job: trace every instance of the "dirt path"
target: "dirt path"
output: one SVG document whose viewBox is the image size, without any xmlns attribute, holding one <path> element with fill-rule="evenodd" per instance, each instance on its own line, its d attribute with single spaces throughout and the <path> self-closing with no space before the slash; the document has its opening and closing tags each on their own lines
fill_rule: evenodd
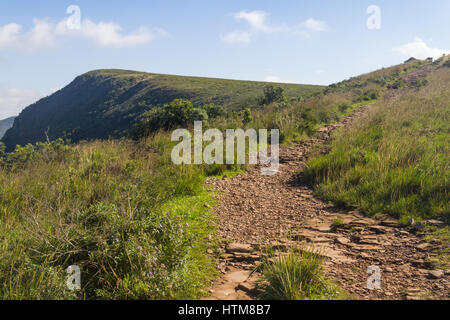
<svg viewBox="0 0 450 320">
<path fill-rule="evenodd" d="M 358 212 L 347 212 L 335 208 L 329 203 L 325 203 L 313 196 L 311 190 L 302 184 L 298 174 L 304 168 L 307 152 L 328 140 L 332 131 L 338 128 L 350 126 L 353 121 L 362 117 L 367 113 L 368 107 L 364 107 L 338 124 L 319 129 L 318 137 L 296 146 L 280 148 L 280 172 L 274 176 L 261 176 L 258 167 L 251 168 L 248 172 L 228 179 L 212 179 L 207 182 L 220 192 L 219 204 L 215 211 L 219 221 L 219 232 L 221 237 L 228 240 L 218 266 L 223 275 L 216 282 L 211 290 L 211 296 L 205 299 L 220 300 L 254 299 L 258 291 L 257 281 L 260 274 L 251 271 L 261 262 L 263 255 L 259 248 L 263 246 L 270 246 L 276 250 L 284 250 L 293 246 L 310 246 L 321 251 L 326 258 L 326 268 L 327 276 L 338 281 L 340 285 L 356 299 L 386 299 L 449 298 L 450 273 L 444 271 L 428 270 L 425 260 L 431 253 L 434 244 L 423 243 L 423 240 L 404 230 L 394 221 L 387 219 L 383 221 L 368 219 Z M 368 266 L 379 266 L 382 273 L 381 290 L 368 290 L 367 285 L 367 270 Z M 335 229 L 336 221 L 343 222 Z"/>
</svg>

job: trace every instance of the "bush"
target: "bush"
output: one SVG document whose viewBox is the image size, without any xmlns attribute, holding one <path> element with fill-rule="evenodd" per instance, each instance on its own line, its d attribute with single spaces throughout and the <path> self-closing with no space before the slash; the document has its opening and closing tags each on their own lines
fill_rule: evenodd
<svg viewBox="0 0 450 320">
<path fill-rule="evenodd" d="M 351 109 L 351 105 L 346 103 L 339 105 L 339 107 L 338 108 L 341 113 L 345 113 L 347 110 Z"/>
<path fill-rule="evenodd" d="M 170 129 L 181 125 L 185 125 L 192 120 L 193 115 L 194 107 L 191 101 L 182 99 L 174 99 L 171 103 L 164 105 L 163 110 L 162 108 L 163 117 L 162 119 L 164 123 L 162 127 L 165 129 Z"/>
<path fill-rule="evenodd" d="M 204 121 L 208 120 L 208 115 L 207 111 L 209 110 L 214 113 L 219 112 L 219 108 L 209 106 L 207 109 L 197 108 L 194 107 L 191 101 L 182 99 L 175 99 L 169 104 L 167 104 L 162 107 L 157 107 L 143 114 L 141 120 L 136 124 L 131 132 L 131 136 L 135 139 L 145 137 L 159 130 L 170 130 L 179 127 L 186 127 L 192 125 L 194 121 Z"/>
<path fill-rule="evenodd" d="M 388 86 L 388 88 L 393 89 L 400 89 L 404 87 L 405 85 L 405 81 L 402 79 L 397 79 L 394 83 Z"/>
<path fill-rule="evenodd" d="M 200 121 L 204 121 L 208 120 L 209 117 L 207 111 L 203 109 L 194 108 L 192 111 L 189 122 Z"/>
<path fill-rule="evenodd" d="M 207 113 L 208 117 L 212 119 L 215 118 L 222 116 L 225 116 L 225 110 L 222 106 L 218 106 L 214 104 L 211 104 L 203 106 L 203 108 Z"/>
<path fill-rule="evenodd" d="M 275 102 L 283 102 L 287 101 L 286 97 L 284 95 L 284 89 L 280 87 L 276 87 L 269 85 L 264 88 L 264 94 L 263 98 L 260 99 L 260 105 L 268 105 Z"/>
<path fill-rule="evenodd" d="M 367 101 L 375 100 L 379 98 L 379 92 L 373 89 L 370 89 L 365 91 L 354 99 L 354 102 L 357 103 Z"/>
<path fill-rule="evenodd" d="M 243 117 L 242 122 L 244 126 L 245 126 L 253 121 L 253 117 L 252 117 L 250 109 L 246 108 L 242 113 Z"/>
</svg>

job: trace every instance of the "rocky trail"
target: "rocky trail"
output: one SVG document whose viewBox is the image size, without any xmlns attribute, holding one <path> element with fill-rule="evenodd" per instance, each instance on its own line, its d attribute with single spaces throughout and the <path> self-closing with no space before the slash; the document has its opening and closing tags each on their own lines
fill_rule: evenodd
<svg viewBox="0 0 450 320">
<path fill-rule="evenodd" d="M 226 179 L 211 179 L 207 181 L 218 193 L 218 206 L 215 210 L 219 223 L 219 234 L 223 241 L 222 254 L 217 265 L 222 274 L 210 291 L 209 300 L 244 300 L 255 299 L 258 293 L 258 281 L 261 275 L 256 271 L 264 256 L 262 248 L 271 248 L 276 251 L 286 251 L 292 248 L 299 247 L 319 251 L 325 258 L 326 276 L 333 279 L 355 299 L 449 299 L 450 275 L 448 270 L 431 270 L 426 259 L 432 255 L 437 244 L 425 242 L 422 238 L 404 229 L 395 221 L 387 217 L 379 216 L 377 220 L 365 217 L 359 211 L 347 211 L 337 208 L 314 197 L 311 189 L 302 184 L 300 173 L 304 168 L 308 152 L 324 150 L 324 144 L 335 129 L 349 127 L 355 120 L 365 116 L 370 108 L 366 106 L 344 119 L 341 123 L 328 126 L 319 130 L 317 137 L 299 145 L 280 147 L 280 172 L 273 176 L 261 176 L 258 166 L 252 167 L 248 172 Z M 379 266 L 381 273 L 381 289 L 367 289 L 368 266 Z"/>
</svg>

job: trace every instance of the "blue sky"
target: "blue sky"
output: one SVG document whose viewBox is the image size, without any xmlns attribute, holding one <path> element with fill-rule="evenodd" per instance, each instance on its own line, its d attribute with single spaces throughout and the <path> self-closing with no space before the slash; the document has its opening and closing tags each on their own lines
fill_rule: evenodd
<svg viewBox="0 0 450 320">
<path fill-rule="evenodd" d="M 0 1 L 0 119 L 17 114 L 30 103 L 70 83 L 75 77 L 92 69 L 115 68 L 161 73 L 251 80 L 322 84 L 328 84 L 382 67 L 400 63 L 410 56 L 422 58 L 450 53 L 450 18 L 450 0 L 419 1 L 415 0 L 333 0 L 225 1 L 207 0 L 185 1 L 160 0 L 94 1 L 74 0 L 70 1 L 52 0 L 30 1 Z M 376 12 L 366 13 L 370 5 L 376 5 L 380 10 L 380 28 L 368 29 L 367 20 Z M 70 4 L 80 7 L 80 24 L 75 24 L 78 20 L 66 12 Z"/>
</svg>

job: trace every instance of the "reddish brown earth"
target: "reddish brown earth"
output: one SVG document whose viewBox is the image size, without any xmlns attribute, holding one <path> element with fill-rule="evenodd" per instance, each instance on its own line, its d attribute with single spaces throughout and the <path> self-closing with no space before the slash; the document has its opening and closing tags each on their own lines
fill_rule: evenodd
<svg viewBox="0 0 450 320">
<path fill-rule="evenodd" d="M 354 299 L 449 299 L 450 277 L 448 270 L 429 270 L 425 259 L 433 255 L 436 244 L 426 242 L 420 237 L 404 229 L 394 221 L 386 217 L 380 217 L 376 220 L 365 217 L 357 211 L 350 212 L 337 208 L 314 197 L 311 189 L 302 184 L 300 173 L 304 168 L 308 153 L 315 149 L 324 150 L 323 144 L 329 139 L 332 131 L 350 126 L 354 120 L 363 117 L 368 111 L 368 106 L 345 119 L 339 124 L 320 129 L 317 137 L 296 146 L 280 147 L 280 172 L 273 176 L 262 176 L 258 167 L 251 168 L 248 172 L 226 179 L 212 179 L 207 182 L 218 192 L 219 204 L 215 210 L 219 223 L 219 235 L 224 240 L 223 253 L 218 264 L 222 274 L 210 291 L 211 296 L 205 299 L 221 300 L 254 299 L 258 292 L 257 282 L 260 276 L 257 272 L 252 272 L 264 257 L 259 248 L 269 246 L 277 250 L 286 250 L 298 246 L 319 250 L 325 258 L 326 275 L 331 279 L 335 279 Z M 378 266 L 381 271 L 381 289 L 367 289 L 368 266 Z M 338 218 L 343 224 L 336 228 L 332 225 Z"/>
</svg>

